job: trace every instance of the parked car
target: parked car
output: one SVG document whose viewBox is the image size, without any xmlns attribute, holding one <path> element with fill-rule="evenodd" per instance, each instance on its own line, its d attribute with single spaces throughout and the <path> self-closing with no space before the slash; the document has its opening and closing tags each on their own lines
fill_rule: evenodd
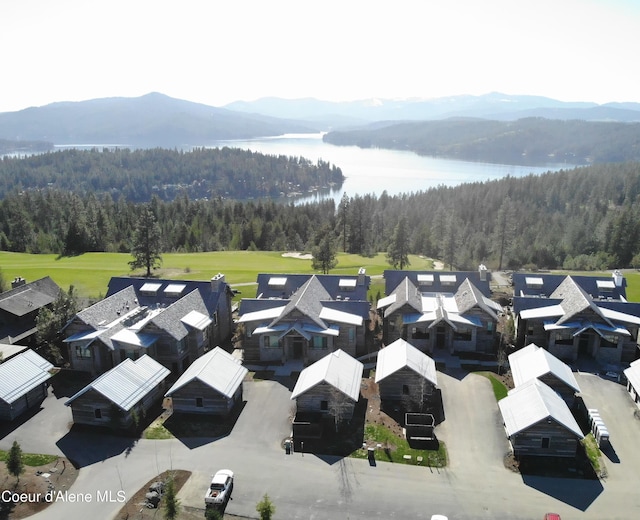
<svg viewBox="0 0 640 520">
<path fill-rule="evenodd" d="M 213 477 L 210 485 L 205 495 L 205 505 L 208 507 L 221 506 L 227 503 L 231 495 L 234 481 L 234 475 L 232 471 L 227 469 L 220 469 Z"/>
<path fill-rule="evenodd" d="M 543 520 L 561 520 L 561 518 L 559 514 L 553 513 L 546 513 Z"/>
</svg>

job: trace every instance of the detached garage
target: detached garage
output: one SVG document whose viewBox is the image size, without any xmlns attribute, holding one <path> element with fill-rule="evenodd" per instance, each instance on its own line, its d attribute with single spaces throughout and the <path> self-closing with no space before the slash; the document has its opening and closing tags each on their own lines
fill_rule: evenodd
<svg viewBox="0 0 640 520">
<path fill-rule="evenodd" d="M 47 397 L 47 382 L 52 376 L 53 365 L 32 350 L 27 350 L 0 364 L 0 420 L 12 420 L 29 409 L 38 405 Z"/>
<path fill-rule="evenodd" d="M 243 390 L 242 383 L 248 371 L 239 361 L 220 347 L 217 347 L 199 358 L 185 371 L 164 396 L 172 398 L 173 412 L 223 415 L 227 415 L 238 402 L 242 402 Z"/>
</svg>

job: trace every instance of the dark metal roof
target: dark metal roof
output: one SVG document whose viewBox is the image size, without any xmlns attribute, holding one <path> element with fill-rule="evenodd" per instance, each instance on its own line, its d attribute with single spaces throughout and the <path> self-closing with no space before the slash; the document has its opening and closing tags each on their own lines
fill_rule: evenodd
<svg viewBox="0 0 640 520">
<path fill-rule="evenodd" d="M 549 297 L 561 284 L 566 279 L 567 275 L 543 273 L 513 273 L 512 277 L 515 296 L 536 296 Z M 614 276 L 597 276 L 571 275 L 572 280 L 595 300 L 619 300 L 626 297 L 626 289 L 627 283 L 624 277 L 619 278 L 620 284 L 616 285 Z"/>
<path fill-rule="evenodd" d="M 356 275 L 340 275 L 274 274 L 262 273 L 258 275 L 257 280 L 258 285 L 256 295 L 261 298 L 277 298 L 288 299 L 312 277 L 317 279 L 329 295 L 329 299 L 337 299 L 366 300 L 371 278 L 363 273 Z"/>
<path fill-rule="evenodd" d="M 414 271 L 392 270 L 385 270 L 383 275 L 385 280 L 385 294 L 389 295 L 393 293 L 396 287 L 407 277 L 416 287 L 420 287 L 423 292 L 448 293 L 455 293 L 463 282 L 467 279 L 485 296 L 490 297 L 491 295 L 490 287 L 491 273 L 485 270 L 471 271 Z M 429 285 L 421 284 L 419 279 L 425 278 L 432 278 L 432 281 Z"/>
</svg>

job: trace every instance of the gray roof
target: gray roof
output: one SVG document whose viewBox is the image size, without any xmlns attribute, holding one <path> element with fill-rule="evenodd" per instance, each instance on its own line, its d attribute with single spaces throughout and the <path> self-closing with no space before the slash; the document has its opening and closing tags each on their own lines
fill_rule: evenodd
<svg viewBox="0 0 640 520">
<path fill-rule="evenodd" d="M 517 387 L 522 385 L 533 379 L 536 379 L 549 374 L 553 375 L 575 391 L 580 393 L 580 389 L 576 379 L 570 367 L 545 349 L 541 348 L 534 344 L 531 344 L 509 355 L 509 362 L 513 377 L 515 386 Z"/>
<path fill-rule="evenodd" d="M 319 326 L 327 329 L 327 325 L 319 317 L 322 307 L 322 300 L 330 300 L 331 296 L 319 281 L 316 276 L 312 276 L 299 289 L 294 292 L 281 315 L 272 322 L 271 326 L 275 325 L 283 318 L 295 310 L 299 311 Z"/>
<path fill-rule="evenodd" d="M 49 372 L 54 368 L 52 364 L 32 350 L 27 350 L 0 364 L 0 399 L 9 404 L 14 402 L 34 388 L 48 380 L 53 375 Z"/>
<path fill-rule="evenodd" d="M 217 347 L 194 361 L 173 385 L 165 395 L 170 396 L 182 387 L 195 380 L 200 381 L 225 396 L 229 398 L 233 396 L 242 382 L 248 372 L 247 368 L 243 367 L 239 361 L 220 347 Z"/>
<path fill-rule="evenodd" d="M 378 352 L 375 379 L 376 384 L 401 369 L 406 367 L 410 369 L 420 376 L 429 381 L 434 385 L 437 385 L 437 377 L 436 366 L 434 360 L 404 340 L 400 338 L 382 349 Z"/>
<path fill-rule="evenodd" d="M 593 300 L 576 282 L 571 276 L 567 276 L 559 286 L 554 291 L 549 298 L 562 300 L 560 304 L 564 311 L 564 315 L 555 323 L 561 324 L 572 319 L 577 315 L 587 310 L 591 310 L 595 314 L 601 318 L 611 326 L 615 326 L 608 319 L 603 316 L 600 310 Z"/>
<path fill-rule="evenodd" d="M 43 278 L 12 289 L 4 292 L 0 294 L 0 310 L 4 311 L 19 317 L 28 314 L 54 302 L 60 291 L 60 287 L 48 276 Z"/>
<path fill-rule="evenodd" d="M 454 294 L 459 313 L 462 314 L 477 306 L 496 320 L 498 319 L 496 312 L 500 312 L 503 308 L 497 303 L 486 297 L 467 277 Z"/>
<path fill-rule="evenodd" d="M 393 303 L 385 310 L 384 315 L 387 316 L 407 305 L 413 308 L 418 312 L 422 312 L 422 307 L 421 294 L 415 284 L 411 281 L 409 277 L 405 277 L 395 288 L 389 296 L 395 295 L 395 302 Z"/>
<path fill-rule="evenodd" d="M 584 437 L 582 432 L 565 401 L 553 390 L 547 385 L 536 379 L 534 379 L 509 391 L 507 396 L 498 402 L 508 437 L 517 434 L 542 421 L 553 420 L 574 434 L 580 439 Z"/>
<path fill-rule="evenodd" d="M 99 377 L 70 398 L 64 405 L 71 406 L 74 400 L 91 390 L 97 391 L 124 411 L 128 411 L 137 403 L 156 388 L 170 373 L 168 369 L 147 355 L 144 355 L 134 361 L 128 358 L 110 370 Z"/>
<path fill-rule="evenodd" d="M 354 401 L 358 401 L 359 397 L 364 366 L 361 362 L 355 359 L 345 352 L 341 350 L 336 350 L 307 367 L 301 372 L 292 393 L 291 399 L 294 399 L 319 384 L 323 383 L 327 383 L 341 392 Z"/>
</svg>

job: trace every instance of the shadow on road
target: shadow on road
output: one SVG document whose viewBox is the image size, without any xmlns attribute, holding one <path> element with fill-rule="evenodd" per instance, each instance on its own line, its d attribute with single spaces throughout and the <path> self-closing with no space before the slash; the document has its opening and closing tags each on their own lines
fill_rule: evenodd
<svg viewBox="0 0 640 520">
<path fill-rule="evenodd" d="M 65 457 L 73 463 L 76 468 L 82 468 L 124 453 L 130 453 L 137 443 L 138 438 L 105 434 L 104 432 L 92 431 L 87 427 L 83 428 L 75 424 L 68 433 L 59 440 L 56 444 L 60 450 L 64 453 Z"/>
<path fill-rule="evenodd" d="M 603 486 L 599 480 L 572 479 L 552 478 L 528 475 L 522 475 L 523 482 L 528 486 L 556 499 L 581 511 L 585 512 L 604 490 Z"/>
</svg>

